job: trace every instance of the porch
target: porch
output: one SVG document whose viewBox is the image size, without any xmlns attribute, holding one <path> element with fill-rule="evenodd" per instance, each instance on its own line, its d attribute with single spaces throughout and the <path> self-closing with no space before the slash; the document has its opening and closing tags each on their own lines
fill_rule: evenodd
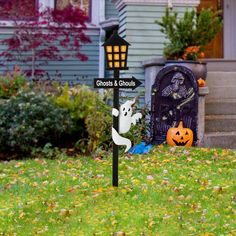
<svg viewBox="0 0 236 236">
<path fill-rule="evenodd" d="M 199 102 L 198 131 L 199 145 L 207 147 L 236 148 L 236 76 L 236 60 L 216 59 L 206 59 L 208 71 L 206 81 L 207 90 L 209 90 L 209 94 L 205 98 L 205 102 L 203 97 L 208 91 L 200 91 L 199 96 Z M 145 69 L 145 103 L 149 105 L 151 104 L 151 88 L 154 81 L 159 70 L 163 67 L 164 63 L 163 59 L 159 58 L 153 58 L 153 59 L 144 61 L 143 65 Z"/>
<path fill-rule="evenodd" d="M 205 111 L 206 114 L 205 119 L 205 127 L 204 146 L 209 147 L 236 148 L 236 60 L 218 59 L 210 59 L 205 61 L 207 61 L 207 65 L 208 73 L 206 82 L 209 89 L 209 94 L 206 98 Z"/>
</svg>

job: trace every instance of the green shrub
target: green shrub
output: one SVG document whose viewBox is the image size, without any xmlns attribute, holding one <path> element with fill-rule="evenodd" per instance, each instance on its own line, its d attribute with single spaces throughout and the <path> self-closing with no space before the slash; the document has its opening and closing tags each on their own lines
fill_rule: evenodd
<svg viewBox="0 0 236 236">
<path fill-rule="evenodd" d="M 41 158 L 52 159 L 59 159 L 64 156 L 66 155 L 63 149 L 59 149 L 58 147 L 54 147 L 51 143 L 46 143 L 43 147 L 39 147 L 33 148 L 31 152 L 31 156 L 32 158 L 36 158 L 41 159 Z"/>
<path fill-rule="evenodd" d="M 25 87 L 27 86 L 27 82 L 25 77 L 19 67 L 15 66 L 14 70 L 11 72 L 9 72 L 5 75 L 4 76 L 0 76 L 0 98 L 4 98 L 5 99 L 17 94 L 21 88 Z"/>
<path fill-rule="evenodd" d="M 184 13 L 182 17 L 179 17 L 179 13 L 174 11 L 170 11 L 167 7 L 165 13 L 161 20 L 154 21 L 161 27 L 160 30 L 165 35 L 168 40 L 169 41 L 165 44 L 164 53 L 167 59 L 175 60 L 180 59 L 188 59 L 188 48 L 193 48 L 193 46 L 200 52 L 204 52 L 206 45 L 212 41 L 222 27 L 222 20 L 219 15 L 220 11 L 213 12 L 211 9 L 203 9 L 198 15 L 195 9 L 190 11 L 187 9 Z M 195 57 L 192 57 L 191 60 L 196 60 L 203 54 L 199 53 L 199 55 L 195 53 Z"/>
<path fill-rule="evenodd" d="M 25 92 L 21 92 L 16 96 L 11 97 L 10 99 L 0 105 L 0 152 L 8 152 L 29 153 L 33 147 L 38 147 L 43 146 L 47 143 L 55 144 L 60 143 L 62 137 L 72 129 L 73 125 L 72 121 L 68 113 L 68 110 L 56 106 L 50 99 L 50 98 L 43 93 L 36 93 L 32 91 Z"/>
<path fill-rule="evenodd" d="M 109 146 L 111 142 L 111 130 L 112 122 L 111 111 L 111 107 L 107 105 L 101 96 L 97 92 L 93 91 L 86 86 L 77 86 L 70 88 L 67 83 L 62 89 L 59 95 L 54 96 L 54 100 L 56 104 L 63 108 L 68 109 L 71 117 L 75 124 L 74 134 L 79 132 L 80 136 L 77 141 L 75 145 L 80 151 L 89 153 L 93 152 L 100 146 Z"/>
<path fill-rule="evenodd" d="M 137 106 L 133 107 L 133 114 L 137 113 L 135 112 L 139 112 L 142 114 L 142 118 L 138 121 L 136 125 L 132 125 L 130 130 L 125 137 L 129 138 L 132 142 L 133 144 L 137 144 L 141 142 L 141 141 L 150 142 L 150 127 L 149 112 L 149 108 L 146 106 L 145 106 L 140 109 L 136 108 L 138 107 Z"/>
</svg>

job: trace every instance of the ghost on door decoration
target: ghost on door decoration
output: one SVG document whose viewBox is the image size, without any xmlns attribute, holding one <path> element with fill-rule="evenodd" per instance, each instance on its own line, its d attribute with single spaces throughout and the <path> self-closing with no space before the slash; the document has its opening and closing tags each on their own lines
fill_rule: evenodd
<svg viewBox="0 0 236 236">
<path fill-rule="evenodd" d="M 116 117 L 120 116 L 119 117 L 119 131 L 117 131 L 113 126 L 112 129 L 112 139 L 115 144 L 120 146 L 121 145 L 127 146 L 126 147 L 125 152 L 126 152 L 130 149 L 132 145 L 130 140 L 129 139 L 122 136 L 119 134 L 124 134 L 128 132 L 130 129 L 132 124 L 135 125 L 138 120 L 142 118 L 142 114 L 141 113 L 137 113 L 133 115 L 131 114 L 133 113 L 132 109 L 132 105 L 134 105 L 135 101 L 135 99 L 131 101 L 126 101 L 125 103 L 120 106 L 119 111 L 117 109 L 113 108 L 112 111 L 112 115 Z"/>
</svg>

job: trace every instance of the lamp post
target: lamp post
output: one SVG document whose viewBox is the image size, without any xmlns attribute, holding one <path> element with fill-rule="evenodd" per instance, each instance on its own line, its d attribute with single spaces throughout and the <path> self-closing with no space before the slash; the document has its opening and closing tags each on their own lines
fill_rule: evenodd
<svg viewBox="0 0 236 236">
<path fill-rule="evenodd" d="M 114 72 L 114 79 L 119 79 L 120 71 L 121 70 L 128 70 L 127 63 L 128 47 L 130 44 L 124 40 L 124 39 L 119 36 L 117 31 L 118 30 L 114 31 L 112 35 L 103 45 L 105 50 L 106 62 L 106 69 L 109 70 L 113 70 Z M 113 153 L 112 174 L 112 185 L 118 187 L 118 160 L 119 152 L 118 147 L 113 141 Z M 119 87 L 113 89 L 113 107 L 118 110 L 119 110 Z M 119 132 L 119 117 L 117 117 L 113 116 L 113 128 Z"/>
</svg>

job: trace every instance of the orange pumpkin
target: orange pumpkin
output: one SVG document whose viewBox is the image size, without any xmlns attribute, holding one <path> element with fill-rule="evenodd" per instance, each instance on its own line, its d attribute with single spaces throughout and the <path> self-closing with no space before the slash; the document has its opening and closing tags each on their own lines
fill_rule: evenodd
<svg viewBox="0 0 236 236">
<path fill-rule="evenodd" d="M 200 79 L 198 79 L 197 83 L 198 81 L 198 87 L 205 87 L 206 84 L 205 79 L 204 81 L 201 77 Z"/>
<path fill-rule="evenodd" d="M 167 142 L 170 146 L 184 146 L 188 147 L 192 146 L 193 140 L 193 134 L 192 130 L 188 128 L 184 128 L 183 126 L 183 122 L 181 120 L 177 128 L 175 127 L 170 128 L 167 132 L 167 138 L 166 136 Z"/>
</svg>

